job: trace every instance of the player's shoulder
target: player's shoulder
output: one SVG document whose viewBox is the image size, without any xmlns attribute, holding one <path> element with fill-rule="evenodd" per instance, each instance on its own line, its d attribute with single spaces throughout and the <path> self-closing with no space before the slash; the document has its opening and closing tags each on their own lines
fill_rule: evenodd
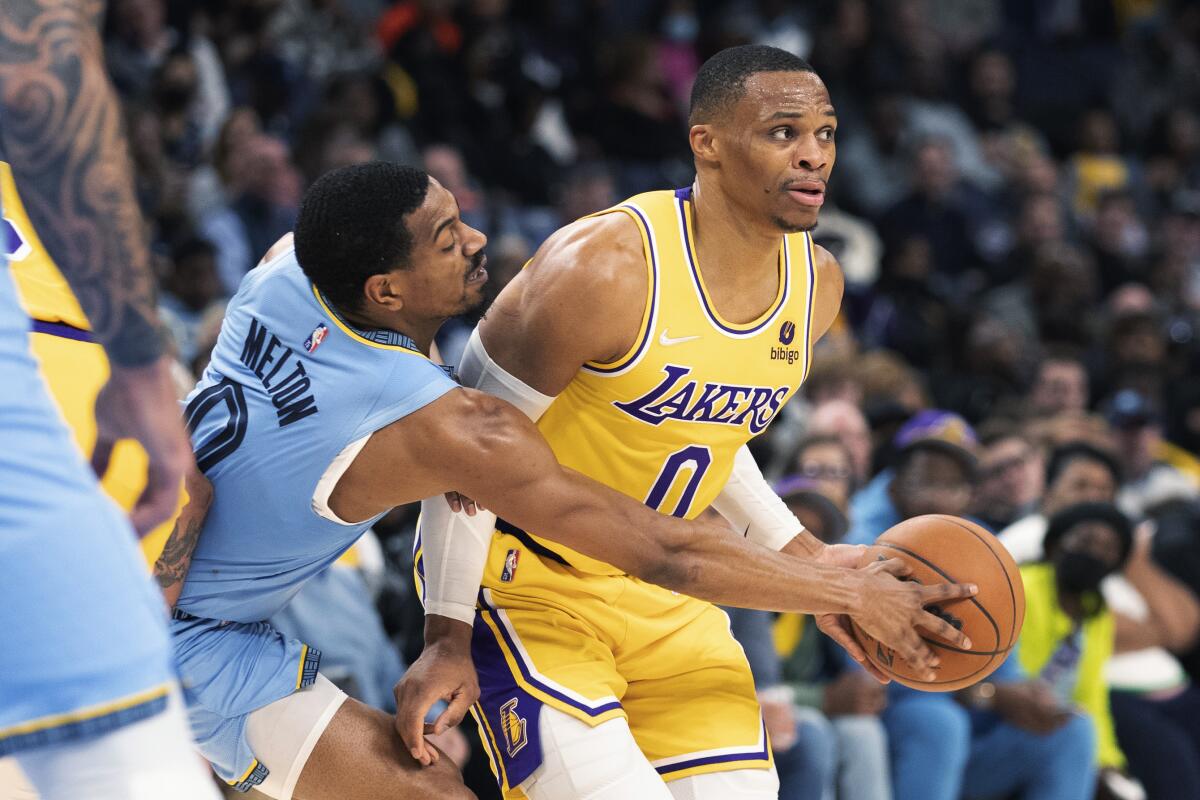
<svg viewBox="0 0 1200 800">
<path fill-rule="evenodd" d="M 582 218 L 563 227 L 550 236 L 537 251 L 526 269 L 528 280 L 544 289 L 555 289 L 589 293 L 598 292 L 622 294 L 626 291 L 641 292 L 646 282 L 645 258 L 641 235 L 637 224 L 625 213 L 614 212 Z"/>
</svg>

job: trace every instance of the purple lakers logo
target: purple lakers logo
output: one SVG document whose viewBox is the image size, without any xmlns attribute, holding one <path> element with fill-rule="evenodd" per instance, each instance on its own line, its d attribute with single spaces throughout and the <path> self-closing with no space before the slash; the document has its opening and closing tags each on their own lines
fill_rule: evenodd
<svg viewBox="0 0 1200 800">
<path fill-rule="evenodd" d="M 511 582 L 514 578 L 519 560 L 519 550 L 510 548 L 507 552 L 500 580 L 506 583 Z"/>
<path fill-rule="evenodd" d="M 518 715 L 516 710 L 519 699 L 514 697 L 502 705 L 500 709 L 500 725 L 505 742 L 507 752 L 510 758 L 514 757 L 527 745 L 527 721 Z"/>
<path fill-rule="evenodd" d="M 322 323 L 317 326 L 309 337 L 304 341 L 303 345 L 306 351 L 310 353 L 314 352 L 320 345 L 328 335 L 328 329 L 326 325 Z"/>
<path fill-rule="evenodd" d="M 736 426 L 747 425 L 751 434 L 760 434 L 783 405 L 789 393 L 789 387 L 766 387 L 700 382 L 690 378 L 691 367 L 668 364 L 663 367 L 664 379 L 642 396 L 629 401 L 612 403 L 615 407 L 641 421 L 657 426 L 668 420 L 722 424 Z"/>
<path fill-rule="evenodd" d="M 784 321 L 780 329 L 779 336 L 779 342 L 786 346 L 791 344 L 794 339 L 795 333 L 795 323 L 791 321 Z"/>
</svg>

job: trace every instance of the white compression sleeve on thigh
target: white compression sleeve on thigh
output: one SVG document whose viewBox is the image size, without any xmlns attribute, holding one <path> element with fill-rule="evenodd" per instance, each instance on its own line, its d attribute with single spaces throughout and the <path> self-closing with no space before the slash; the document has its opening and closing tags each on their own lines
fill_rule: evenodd
<svg viewBox="0 0 1200 800">
<path fill-rule="evenodd" d="M 674 800 L 778 800 L 780 784 L 774 766 L 768 769 L 750 769 L 694 775 L 669 782 L 668 787 Z"/>
<path fill-rule="evenodd" d="M 670 800 L 672 795 L 638 747 L 624 718 L 612 719 L 594 727 L 553 708 L 544 705 L 540 711 L 539 725 L 544 761 L 520 787 L 530 800 Z"/>
<path fill-rule="evenodd" d="M 18 762 L 43 800 L 164 800 L 220 800 L 220 795 L 204 762 L 192 743 L 183 703 L 178 691 L 174 689 L 163 712 L 97 737 L 40 748 L 16 755 Z"/>
<path fill-rule="evenodd" d="M 336 713 L 347 699 L 347 694 L 318 672 L 316 680 L 312 685 L 258 709 L 248 714 L 245 731 L 246 739 L 252 750 L 270 770 L 265 781 L 256 789 L 261 793 L 276 800 L 291 800 L 293 791 L 314 748 Z"/>
<path fill-rule="evenodd" d="M 453 513 L 444 498 L 440 496 L 422 501 L 421 542 L 425 572 L 425 613 L 449 617 L 469 624 L 473 622 L 476 599 L 496 521 L 494 514 L 482 510 L 472 517 L 462 512 Z M 536 422 L 555 399 L 538 392 L 504 370 L 489 357 L 477 329 L 472 334 L 465 349 L 459 369 L 459 377 L 464 386 L 481 390 L 510 402 Z"/>
<path fill-rule="evenodd" d="M 744 445 L 736 452 L 733 470 L 727 483 L 712 505 L 738 532 L 743 532 L 748 539 L 773 550 L 779 550 L 804 530 L 802 524 L 768 484 L 748 448 Z"/>
</svg>

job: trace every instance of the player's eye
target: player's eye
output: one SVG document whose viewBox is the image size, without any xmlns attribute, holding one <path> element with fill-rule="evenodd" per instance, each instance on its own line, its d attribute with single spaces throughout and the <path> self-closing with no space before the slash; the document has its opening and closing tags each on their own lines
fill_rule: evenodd
<svg viewBox="0 0 1200 800">
<path fill-rule="evenodd" d="M 772 130 L 769 135 L 774 139 L 782 141 L 790 139 L 794 137 L 794 129 L 790 126 L 782 126 Z"/>
<path fill-rule="evenodd" d="M 826 127 L 817 132 L 818 137 L 823 141 L 830 142 L 834 140 L 835 136 L 835 129 L 831 127 Z"/>
</svg>

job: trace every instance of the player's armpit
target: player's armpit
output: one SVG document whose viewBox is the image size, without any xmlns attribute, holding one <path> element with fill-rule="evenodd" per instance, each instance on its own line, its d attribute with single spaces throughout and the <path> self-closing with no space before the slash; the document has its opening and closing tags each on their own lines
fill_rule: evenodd
<svg viewBox="0 0 1200 800">
<path fill-rule="evenodd" d="M 817 295 L 815 299 L 812 323 L 814 336 L 819 339 L 832 327 L 838 316 L 844 291 L 844 278 L 842 270 L 835 257 L 824 248 L 814 244 L 815 259 L 817 271 Z"/>
<path fill-rule="evenodd" d="M 642 238 L 635 223 L 623 212 L 573 222 L 550 237 L 523 271 L 503 291 L 478 326 L 488 353 L 503 369 L 540 392 L 553 397 L 561 392 L 585 363 L 615 361 L 634 345 L 645 310 L 649 282 Z"/>
</svg>

